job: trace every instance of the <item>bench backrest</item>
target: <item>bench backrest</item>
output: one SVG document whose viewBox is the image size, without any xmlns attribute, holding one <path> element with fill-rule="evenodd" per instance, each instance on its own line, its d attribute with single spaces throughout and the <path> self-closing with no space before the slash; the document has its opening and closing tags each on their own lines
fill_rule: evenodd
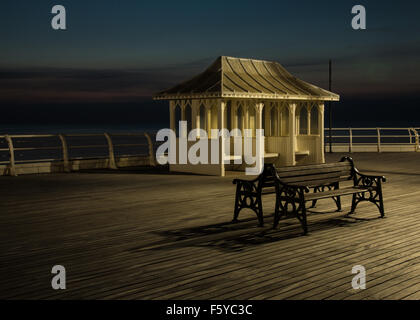
<svg viewBox="0 0 420 320">
<path fill-rule="evenodd" d="M 290 166 L 277 168 L 272 164 L 265 164 L 260 181 L 262 188 L 271 187 L 275 186 L 275 178 L 273 174 L 273 169 L 276 171 L 280 181 L 286 184 L 297 185 L 302 185 L 310 187 L 335 184 L 341 181 L 350 180 L 353 176 L 353 164 L 351 160 L 344 158 L 340 162 L 320 164 L 299 166 Z"/>
</svg>

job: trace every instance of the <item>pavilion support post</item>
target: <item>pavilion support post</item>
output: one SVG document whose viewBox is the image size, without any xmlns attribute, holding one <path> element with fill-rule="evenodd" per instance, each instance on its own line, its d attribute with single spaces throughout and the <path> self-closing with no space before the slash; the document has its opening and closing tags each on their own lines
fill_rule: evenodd
<svg viewBox="0 0 420 320">
<path fill-rule="evenodd" d="M 290 103 L 288 107 L 289 111 L 289 149 L 290 151 L 288 157 L 287 164 L 290 165 L 295 165 L 296 163 L 295 155 L 296 151 L 296 103 Z"/>
<path fill-rule="evenodd" d="M 206 119 L 207 133 L 209 140 L 211 137 L 212 119 L 212 115 L 210 101 L 208 100 L 207 99 L 205 103 L 206 115 Z"/>
<path fill-rule="evenodd" d="M 244 127 L 242 128 L 246 129 L 250 129 L 249 122 L 250 124 L 249 117 L 249 107 L 247 102 L 244 107 Z M 242 135 L 245 136 L 245 134 Z"/>
<path fill-rule="evenodd" d="M 181 121 L 185 121 L 187 120 L 186 115 L 186 108 L 187 102 L 186 100 L 182 100 L 181 103 Z M 188 124 L 187 125 L 183 130 L 181 126 L 179 126 L 181 132 L 180 133 L 180 137 L 185 138 L 187 138 Z"/>
<path fill-rule="evenodd" d="M 237 103 L 236 101 L 232 101 L 231 108 L 231 129 L 238 129 L 238 114 L 237 109 L 238 111 Z"/>
<path fill-rule="evenodd" d="M 225 137 L 223 133 L 223 131 L 219 138 L 218 136 L 219 142 L 219 158 L 220 172 L 220 176 L 225 176 L 225 167 L 224 163 L 225 155 Z M 225 114 L 226 102 L 220 99 L 219 101 L 218 99 L 218 129 L 220 130 L 224 129 L 224 125 L 225 121 L 224 120 Z"/>
<path fill-rule="evenodd" d="M 276 106 L 277 110 L 277 127 L 274 136 L 282 136 L 284 132 L 282 114 L 283 114 L 282 109 L 283 111 L 284 106 L 282 103 L 278 103 Z"/>
<path fill-rule="evenodd" d="M 185 110 L 186 104 L 185 100 L 181 100 L 181 121 L 185 121 L 186 119 Z"/>
<path fill-rule="evenodd" d="M 261 129 L 263 128 L 262 121 L 262 114 L 264 106 L 264 104 L 262 103 L 256 103 L 255 107 L 256 113 L 256 124 L 255 129 Z"/>
<path fill-rule="evenodd" d="M 170 129 L 174 131 L 175 131 L 176 127 L 175 120 L 176 122 L 175 115 L 175 101 L 171 100 L 169 103 L 170 119 Z"/>
<path fill-rule="evenodd" d="M 246 123 L 247 125 L 246 117 L 247 113 L 246 111 L 247 107 L 246 107 L 245 103 L 242 103 L 240 107 L 241 109 L 241 113 L 242 117 L 241 118 L 241 122 L 240 127 L 241 125 L 241 132 L 243 138 L 245 135 Z"/>
<path fill-rule="evenodd" d="M 311 133 L 311 103 L 308 103 L 307 106 L 307 135 L 310 135 Z"/>
<path fill-rule="evenodd" d="M 256 110 L 255 114 L 256 118 L 255 131 L 255 136 L 257 139 L 257 129 L 263 129 L 262 115 L 264 110 L 264 104 L 260 102 L 261 103 L 256 103 L 255 110 Z M 256 157 L 264 157 L 264 153 L 265 151 L 263 147 L 265 145 L 264 144 L 263 140 L 261 144 L 260 144 L 256 142 L 256 154 L 255 152 Z M 262 136 L 262 139 L 266 138 L 265 137 L 265 132 Z"/>
<path fill-rule="evenodd" d="M 194 129 L 200 129 L 200 118 L 199 101 L 197 100 L 192 100 L 192 124 L 191 128 Z M 197 131 L 197 135 L 195 136 L 199 137 L 200 136 L 199 131 Z"/>
<path fill-rule="evenodd" d="M 320 138 L 320 146 L 319 150 L 320 154 L 320 161 L 321 163 L 325 163 L 324 140 L 324 103 L 319 103 L 318 106 L 318 127 Z"/>
<path fill-rule="evenodd" d="M 198 109 L 198 101 L 196 100 L 192 100 L 191 104 L 192 120 L 191 128 L 194 129 L 199 129 L 200 125 L 200 121 Z"/>
<path fill-rule="evenodd" d="M 265 118 L 264 125 L 265 130 L 264 135 L 265 136 L 274 136 L 273 132 L 271 132 L 272 125 L 271 124 L 273 120 L 270 116 L 271 113 L 271 108 L 276 108 L 275 107 L 275 106 L 268 107 L 268 105 L 264 107 Z"/>
</svg>

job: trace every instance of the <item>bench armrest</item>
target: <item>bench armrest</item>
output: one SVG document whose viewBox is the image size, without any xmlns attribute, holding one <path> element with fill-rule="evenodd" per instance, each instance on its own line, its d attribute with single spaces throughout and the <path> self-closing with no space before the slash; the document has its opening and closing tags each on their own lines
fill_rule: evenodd
<svg viewBox="0 0 420 320">
<path fill-rule="evenodd" d="M 386 178 L 385 176 L 375 175 L 369 175 L 361 173 L 358 171 L 357 170 L 356 174 L 361 177 L 372 179 L 379 181 L 379 180 L 383 182 L 386 182 Z"/>
<path fill-rule="evenodd" d="M 257 183 L 259 179 L 259 177 L 256 178 L 251 180 L 239 179 L 234 179 L 232 182 L 232 183 L 237 185 L 237 195 L 238 193 L 239 192 L 244 192 L 248 194 L 252 194 L 255 195 L 259 193 L 258 185 Z"/>
<path fill-rule="evenodd" d="M 239 179 L 237 178 L 233 179 L 232 183 L 234 184 L 247 183 L 252 183 L 252 184 L 258 181 L 259 179 L 259 177 L 256 178 L 251 180 Z"/>
<path fill-rule="evenodd" d="M 351 165 L 353 173 L 353 177 L 355 182 L 355 186 L 366 186 L 366 183 L 373 185 L 369 182 L 372 181 L 377 185 L 382 182 L 386 182 L 386 180 L 385 176 L 375 175 L 369 175 L 361 173 L 354 165 L 353 159 L 350 157 L 346 156 L 341 159 L 340 162 L 348 161 Z"/>
<path fill-rule="evenodd" d="M 354 183 L 355 186 L 360 186 L 367 187 L 375 189 L 381 189 L 381 184 L 382 182 L 386 182 L 386 180 L 385 176 L 374 175 L 370 175 L 364 174 L 360 172 L 355 168 L 354 171 L 355 172 Z"/>
<path fill-rule="evenodd" d="M 386 182 L 386 178 L 385 176 L 375 175 L 370 175 L 361 173 L 358 169 L 355 168 L 354 170 L 359 179 L 361 178 L 364 179 L 371 179 L 376 181 L 374 182 L 380 182 L 378 181 L 385 182 Z"/>
</svg>

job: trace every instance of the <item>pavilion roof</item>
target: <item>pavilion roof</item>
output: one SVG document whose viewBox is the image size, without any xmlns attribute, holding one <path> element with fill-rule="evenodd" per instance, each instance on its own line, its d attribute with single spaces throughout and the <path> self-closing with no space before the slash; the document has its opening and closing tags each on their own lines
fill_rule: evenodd
<svg viewBox="0 0 420 320">
<path fill-rule="evenodd" d="M 220 98 L 238 98 L 288 100 L 306 100 L 339 101 L 339 95 L 323 89 L 299 79 L 290 74 L 286 69 L 277 62 L 249 59 L 222 56 L 217 58 L 213 64 L 202 73 L 189 80 L 154 95 L 154 99 L 158 100 Z"/>
</svg>

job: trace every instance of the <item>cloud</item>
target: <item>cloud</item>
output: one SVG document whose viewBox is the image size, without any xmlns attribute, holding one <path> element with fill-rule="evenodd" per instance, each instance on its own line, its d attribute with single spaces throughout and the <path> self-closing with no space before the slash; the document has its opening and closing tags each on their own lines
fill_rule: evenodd
<svg viewBox="0 0 420 320">
<path fill-rule="evenodd" d="M 155 93 L 188 79 L 201 72 L 213 62 L 216 57 L 205 57 L 200 59 L 178 63 L 154 65 L 139 69 L 102 69 L 48 68 L 0 68 L 0 102 L 51 103 L 80 102 L 135 102 L 151 96 Z M 343 48 L 335 53 L 331 52 L 333 63 L 333 76 L 334 88 L 342 95 L 348 93 L 353 94 L 371 92 L 377 94 L 391 92 L 413 92 L 419 89 L 420 75 L 412 70 L 420 68 L 420 42 L 405 43 L 395 46 L 372 46 L 364 48 L 353 47 Z M 289 57 L 284 60 L 274 57 L 269 59 L 281 62 L 291 73 L 305 80 L 325 88 L 328 84 L 328 59 L 323 52 L 314 53 L 309 59 L 306 53 Z"/>
</svg>

